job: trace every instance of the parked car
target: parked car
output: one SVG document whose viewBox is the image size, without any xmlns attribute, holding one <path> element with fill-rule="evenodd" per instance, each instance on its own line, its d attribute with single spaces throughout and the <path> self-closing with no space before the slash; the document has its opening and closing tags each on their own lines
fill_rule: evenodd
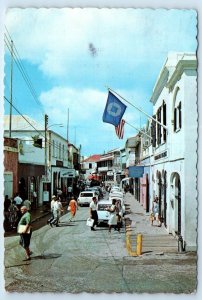
<svg viewBox="0 0 202 300">
<path fill-rule="evenodd" d="M 114 192 L 110 192 L 109 196 L 110 200 L 112 198 L 117 198 L 115 197 L 122 198 L 124 199 L 124 194 L 122 192 L 116 191 L 112 191 Z"/>
<path fill-rule="evenodd" d="M 121 191 L 120 188 L 121 187 L 116 186 L 112 186 L 111 190 L 110 191 L 110 192 Z"/>
<path fill-rule="evenodd" d="M 92 186 L 94 187 L 89 187 L 84 190 L 87 191 L 95 191 L 97 194 L 99 199 L 103 197 L 102 191 L 100 187 L 96 186 Z"/>
<path fill-rule="evenodd" d="M 122 218 L 124 217 L 125 211 L 125 205 L 123 203 L 123 199 L 116 197 L 116 198 L 101 200 L 98 202 L 97 207 L 98 220 L 98 224 L 101 223 L 108 223 L 108 221 L 110 217 L 110 212 L 106 211 L 106 209 L 111 207 L 112 203 L 112 200 L 115 199 L 118 201 L 119 201 L 119 213 Z"/>
<path fill-rule="evenodd" d="M 93 197 L 96 197 L 98 201 L 98 196 L 95 191 L 84 191 L 80 193 L 77 202 L 78 200 L 78 204 L 81 206 L 84 205 L 88 205 L 88 207 L 91 202 Z"/>
<path fill-rule="evenodd" d="M 98 224 L 101 223 L 108 223 L 109 217 L 110 219 L 110 214 L 106 209 L 111 207 L 112 203 L 113 202 L 108 199 L 103 199 L 105 200 L 100 200 L 97 205 L 98 222 Z"/>
</svg>

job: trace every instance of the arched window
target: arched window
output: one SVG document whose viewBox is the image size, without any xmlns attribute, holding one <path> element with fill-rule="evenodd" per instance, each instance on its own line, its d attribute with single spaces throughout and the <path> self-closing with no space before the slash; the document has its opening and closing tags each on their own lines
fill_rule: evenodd
<svg viewBox="0 0 202 300">
<path fill-rule="evenodd" d="M 177 87 L 175 93 L 174 92 L 173 107 L 173 126 L 174 132 L 176 132 L 180 130 L 182 126 L 182 113 L 181 106 L 180 95 L 179 91 L 180 91 L 179 87 Z"/>
<path fill-rule="evenodd" d="M 163 125 L 167 126 L 166 125 L 167 122 L 166 117 L 166 104 L 164 100 L 163 102 Z M 167 137 L 166 133 L 166 129 L 164 128 L 163 128 L 163 141 L 166 142 L 166 135 Z"/>
</svg>

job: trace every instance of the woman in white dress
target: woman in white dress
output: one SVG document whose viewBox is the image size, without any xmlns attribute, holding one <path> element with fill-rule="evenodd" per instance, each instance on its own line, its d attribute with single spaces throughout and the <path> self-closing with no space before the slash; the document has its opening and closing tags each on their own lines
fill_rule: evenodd
<svg viewBox="0 0 202 300">
<path fill-rule="evenodd" d="M 117 221 L 115 207 L 116 209 L 115 203 L 116 205 L 116 199 L 114 199 L 113 198 L 111 207 L 106 209 L 106 210 L 110 212 L 110 217 L 108 222 L 109 228 L 109 233 L 111 233 L 111 229 L 112 225 L 117 225 Z"/>
</svg>

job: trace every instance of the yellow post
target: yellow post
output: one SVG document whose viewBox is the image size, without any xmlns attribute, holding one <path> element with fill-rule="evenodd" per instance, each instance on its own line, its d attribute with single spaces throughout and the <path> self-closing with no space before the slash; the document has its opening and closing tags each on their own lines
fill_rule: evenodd
<svg viewBox="0 0 202 300">
<path fill-rule="evenodd" d="M 137 254 L 138 256 L 142 254 L 142 234 L 137 234 Z"/>
</svg>

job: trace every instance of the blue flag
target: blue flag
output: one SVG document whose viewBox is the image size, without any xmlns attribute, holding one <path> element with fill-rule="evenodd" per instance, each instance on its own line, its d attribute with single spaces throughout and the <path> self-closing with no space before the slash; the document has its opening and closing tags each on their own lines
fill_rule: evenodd
<svg viewBox="0 0 202 300">
<path fill-rule="evenodd" d="M 109 91 L 108 97 L 105 109 L 103 115 L 103 122 L 109 123 L 114 125 L 116 127 L 118 126 L 126 109 L 127 106 L 120 101 L 116 96 Z"/>
</svg>

